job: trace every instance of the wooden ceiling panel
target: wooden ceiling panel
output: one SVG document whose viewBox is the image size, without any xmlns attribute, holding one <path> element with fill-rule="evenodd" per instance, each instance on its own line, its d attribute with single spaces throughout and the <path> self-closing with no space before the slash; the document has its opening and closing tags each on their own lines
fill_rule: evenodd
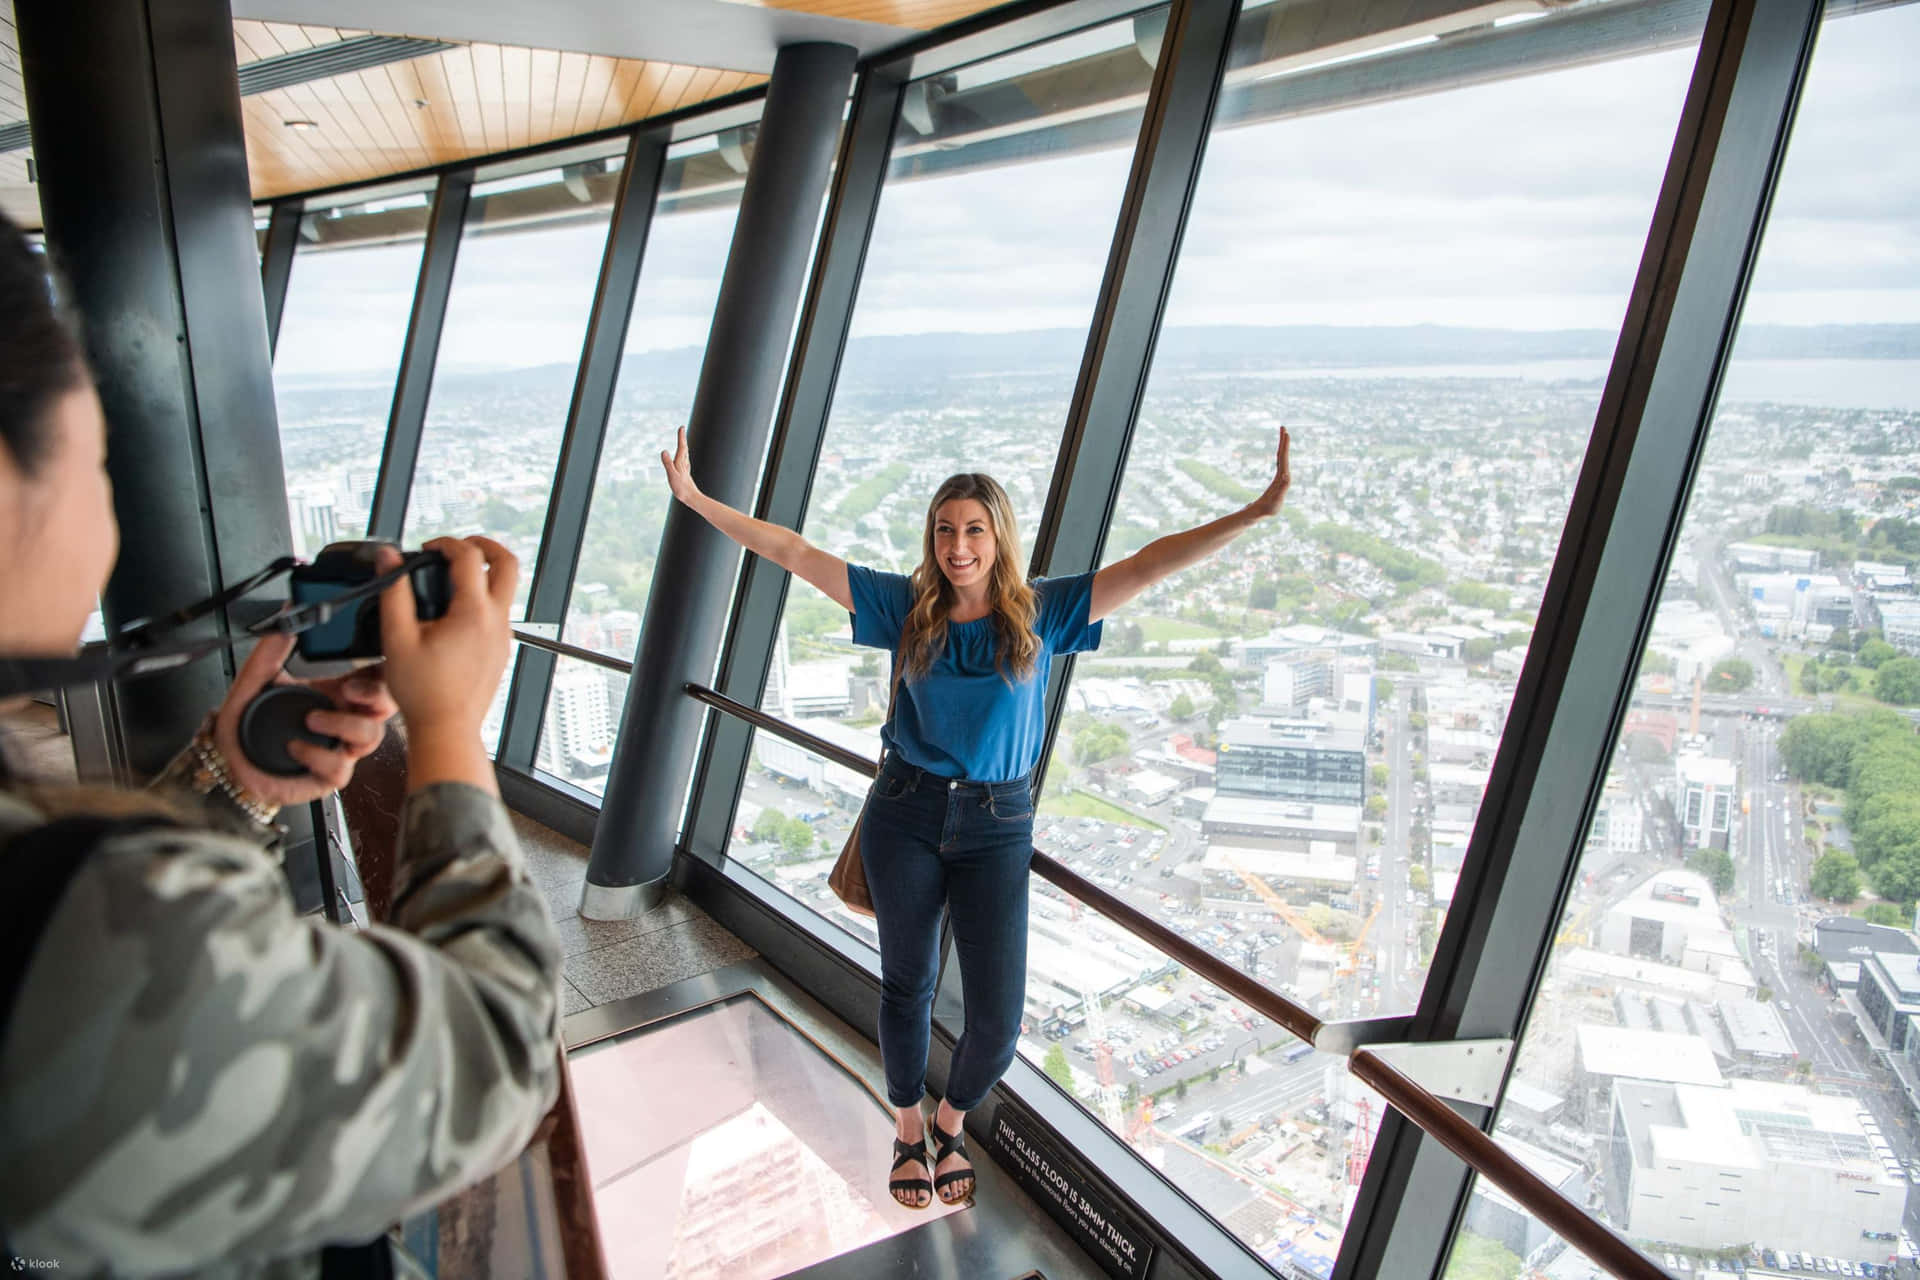
<svg viewBox="0 0 1920 1280">
<path fill-rule="evenodd" d="M 17 122 L 27 118 L 17 41 L 13 20 L 13 6 L 10 0 L 0 0 L 0 124 Z"/>
<path fill-rule="evenodd" d="M 27 181 L 26 152 L 0 153 L 0 209 L 18 225 L 25 228 L 38 228 L 42 222 L 36 187 Z"/>
<path fill-rule="evenodd" d="M 818 16 L 927 30 L 997 7 L 1008 0 L 730 0 L 730 2 L 758 7 L 808 13 Z"/>
<path fill-rule="evenodd" d="M 250 95 L 241 99 L 253 195 L 255 200 L 371 179 L 610 128 L 719 97 L 765 82 L 761 73 L 475 43 L 416 58 Z M 241 19 L 233 24 L 236 60 L 243 65 L 369 34 L 361 30 Z M 26 117 L 11 0 L 0 0 L 0 125 Z M 38 194 L 27 181 L 27 151 L 0 153 L 0 207 L 28 227 L 39 226 Z M 311 127 L 290 127 L 289 121 L 311 121 Z"/>
</svg>

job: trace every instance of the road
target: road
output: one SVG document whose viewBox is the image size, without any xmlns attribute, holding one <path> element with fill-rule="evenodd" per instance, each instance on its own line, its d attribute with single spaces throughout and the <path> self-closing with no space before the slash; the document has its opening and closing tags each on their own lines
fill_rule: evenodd
<svg viewBox="0 0 1920 1280">
<path fill-rule="evenodd" d="M 1392 703 L 1385 743 L 1389 775 L 1383 844 L 1380 848 L 1381 878 L 1378 882 L 1382 906 L 1369 940 L 1377 949 L 1377 968 L 1382 984 L 1377 1013 L 1408 1013 L 1416 1006 L 1425 975 L 1410 972 L 1417 959 L 1417 944 L 1409 946 L 1405 937 L 1408 914 L 1405 904 L 1408 872 L 1412 810 L 1412 733 L 1409 721 L 1410 690 L 1401 690 Z"/>
</svg>

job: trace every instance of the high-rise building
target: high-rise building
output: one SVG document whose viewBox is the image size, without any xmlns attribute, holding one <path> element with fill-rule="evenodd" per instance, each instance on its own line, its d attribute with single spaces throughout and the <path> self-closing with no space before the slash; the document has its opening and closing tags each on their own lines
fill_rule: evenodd
<svg viewBox="0 0 1920 1280">
<path fill-rule="evenodd" d="M 547 717 L 539 748 L 539 767 L 558 777 L 574 779 L 592 778 L 604 773 L 611 756 L 613 733 L 605 678 L 598 668 L 568 665 L 556 670 L 549 700 Z"/>
<path fill-rule="evenodd" d="M 1676 807 L 1682 828 L 1684 846 L 1688 849 L 1728 849 L 1736 800 L 1738 768 L 1734 761 L 1684 748 L 1676 757 L 1677 791 Z"/>
<path fill-rule="evenodd" d="M 1228 720 L 1221 725 L 1216 785 L 1221 794 L 1320 804 L 1359 805 L 1365 801 L 1365 749 L 1360 717 L 1337 712 L 1320 721 L 1285 720 L 1248 716 Z"/>
</svg>

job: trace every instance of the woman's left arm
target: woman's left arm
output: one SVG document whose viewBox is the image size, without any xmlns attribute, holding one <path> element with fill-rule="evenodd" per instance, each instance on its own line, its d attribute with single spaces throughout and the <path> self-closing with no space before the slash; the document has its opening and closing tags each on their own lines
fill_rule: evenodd
<svg viewBox="0 0 1920 1280">
<path fill-rule="evenodd" d="M 1266 490 L 1247 507 L 1200 526 L 1154 540 L 1131 556 L 1097 571 L 1093 580 L 1088 622 L 1100 621 L 1153 584 L 1208 557 L 1260 521 L 1278 513 L 1290 484 L 1288 457 L 1290 437 L 1283 426 L 1277 450 L 1275 475 Z"/>
</svg>

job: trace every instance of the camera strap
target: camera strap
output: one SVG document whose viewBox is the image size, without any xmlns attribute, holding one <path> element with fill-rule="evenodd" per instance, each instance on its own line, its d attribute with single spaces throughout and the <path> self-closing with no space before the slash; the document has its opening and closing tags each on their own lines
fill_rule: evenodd
<svg viewBox="0 0 1920 1280">
<path fill-rule="evenodd" d="M 354 607 L 406 576 L 432 553 L 416 552 L 404 555 L 400 565 L 325 600 L 284 606 L 227 634 L 179 637 L 178 630 L 229 607 L 242 597 L 301 563 L 293 557 L 279 557 L 258 573 L 206 599 L 173 612 L 128 624 L 106 640 L 84 646 L 72 657 L 0 658 L 0 699 L 63 687 L 142 676 L 183 666 L 222 649 L 234 647 L 273 633 L 297 634 L 324 624 L 342 609 Z"/>
</svg>

